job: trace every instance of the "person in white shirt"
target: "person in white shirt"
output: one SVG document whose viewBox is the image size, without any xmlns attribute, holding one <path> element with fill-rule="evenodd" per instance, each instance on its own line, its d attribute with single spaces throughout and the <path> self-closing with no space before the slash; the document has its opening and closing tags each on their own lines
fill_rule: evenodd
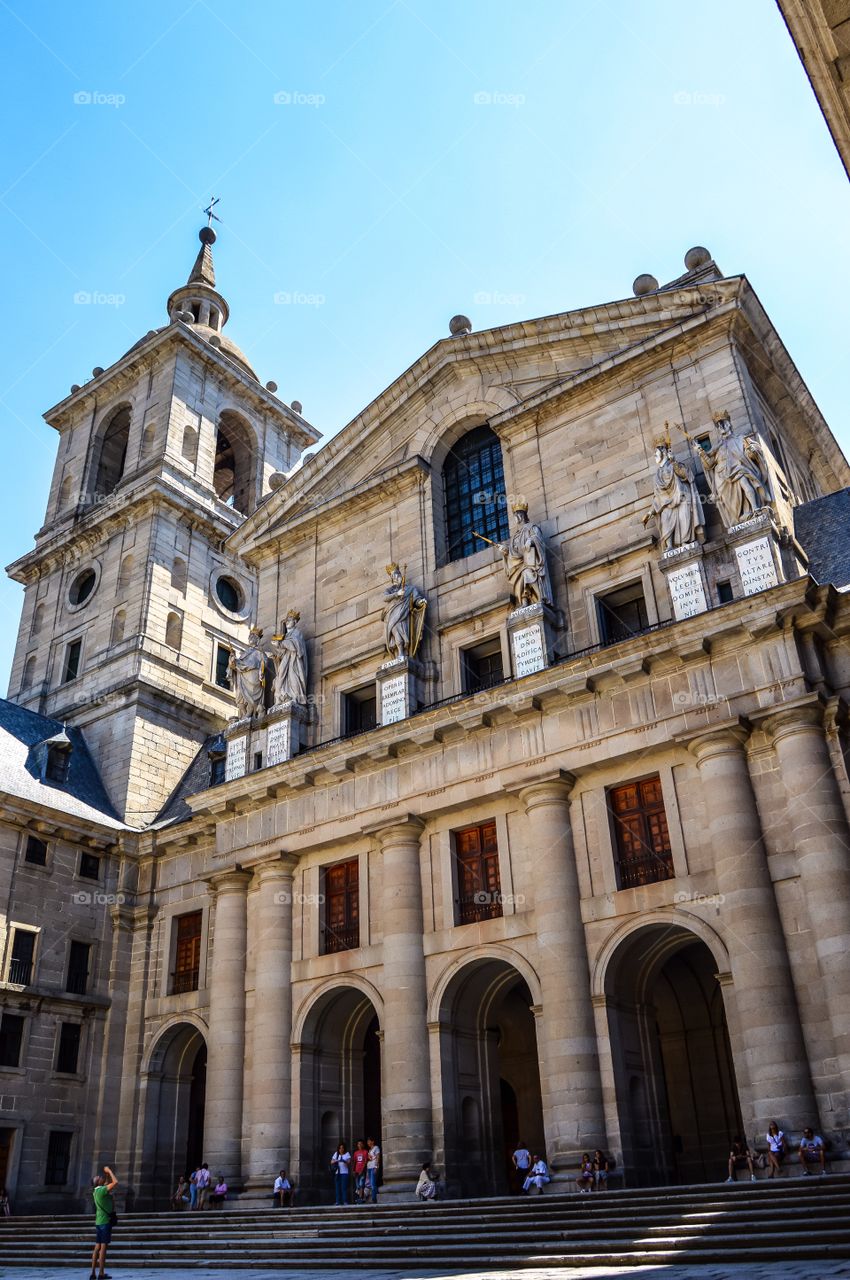
<svg viewBox="0 0 850 1280">
<path fill-rule="evenodd" d="M 517 1187 L 521 1188 L 532 1162 L 532 1156 L 524 1141 L 520 1139 L 517 1144 L 517 1148 L 513 1153 L 511 1157 L 514 1169 L 514 1179 Z"/>
<path fill-rule="evenodd" d="M 781 1163 L 786 1152 L 784 1132 L 780 1130 L 776 1121 L 770 1121 L 766 1137 L 768 1149 L 767 1155 L 768 1169 L 767 1177 L 770 1179 L 779 1176 Z"/>
<path fill-rule="evenodd" d="M 799 1150 L 799 1157 L 803 1170 L 803 1176 L 811 1176 L 811 1171 L 808 1167 L 809 1164 L 819 1164 L 821 1177 L 826 1174 L 825 1165 L 825 1149 L 822 1137 L 815 1135 L 811 1128 L 807 1127 L 804 1131 Z"/>
<path fill-rule="evenodd" d="M 375 1205 L 378 1200 L 378 1178 L 381 1165 L 381 1149 L 372 1137 L 367 1138 L 368 1159 L 366 1172 L 372 1201 Z"/>
<path fill-rule="evenodd" d="M 351 1156 L 344 1143 L 340 1143 L 331 1160 L 331 1168 L 334 1175 L 335 1197 L 335 1204 L 339 1206 L 349 1204 L 348 1193 Z"/>
<path fill-rule="evenodd" d="M 415 1193 L 418 1199 L 425 1201 L 436 1200 L 437 1188 L 436 1175 L 432 1170 L 430 1163 L 426 1162 L 422 1167 Z"/>
<path fill-rule="evenodd" d="M 550 1178 L 547 1165 L 545 1160 L 537 1155 L 534 1155 L 532 1165 L 530 1171 L 523 1184 L 523 1190 L 529 1192 L 532 1186 L 536 1187 L 539 1194 L 543 1195 L 543 1186 L 550 1182 Z"/>
<path fill-rule="evenodd" d="M 196 1184 L 198 1191 L 196 1206 L 198 1210 L 204 1209 L 207 1205 L 211 1177 L 208 1166 L 205 1162 L 201 1166 L 196 1175 Z"/>
<path fill-rule="evenodd" d="M 291 1207 L 292 1201 L 292 1185 L 288 1177 L 286 1169 L 282 1169 L 275 1180 L 273 1190 L 273 1195 L 281 1207 L 287 1206 Z"/>
</svg>

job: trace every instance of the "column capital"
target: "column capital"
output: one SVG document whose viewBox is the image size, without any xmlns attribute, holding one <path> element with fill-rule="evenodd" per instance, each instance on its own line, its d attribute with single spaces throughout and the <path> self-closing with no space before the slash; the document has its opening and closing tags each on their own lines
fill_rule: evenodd
<svg viewBox="0 0 850 1280">
<path fill-rule="evenodd" d="M 749 724 L 742 718 L 737 718 L 678 739 L 684 742 L 690 752 L 696 759 L 698 766 L 702 766 L 706 761 L 725 755 L 745 756 L 745 747 L 751 732 Z"/>
<path fill-rule="evenodd" d="M 255 864 L 252 869 L 259 885 L 270 881 L 285 880 L 291 879 L 298 864 L 297 856 L 289 853 L 281 852 Z"/>
<path fill-rule="evenodd" d="M 575 775 L 564 769 L 555 769 L 539 775 L 526 783 L 510 785 L 505 788 L 509 793 L 517 796 L 527 812 L 541 805 L 561 804 L 567 806 L 576 781 Z"/>
<path fill-rule="evenodd" d="M 252 872 L 244 869 L 240 865 L 214 873 L 205 879 L 215 897 L 219 897 L 224 895 L 245 892 L 252 878 Z"/>
<path fill-rule="evenodd" d="M 425 826 L 424 820 L 416 815 L 408 814 L 396 818 L 368 825 L 362 828 L 363 833 L 376 836 L 382 848 L 388 845 L 403 843 L 418 843 Z"/>
<path fill-rule="evenodd" d="M 773 746 L 784 738 L 795 734 L 816 732 L 822 734 L 824 727 L 824 707 L 819 700 L 784 708 L 780 707 L 763 719 L 760 726 L 770 738 Z"/>
</svg>

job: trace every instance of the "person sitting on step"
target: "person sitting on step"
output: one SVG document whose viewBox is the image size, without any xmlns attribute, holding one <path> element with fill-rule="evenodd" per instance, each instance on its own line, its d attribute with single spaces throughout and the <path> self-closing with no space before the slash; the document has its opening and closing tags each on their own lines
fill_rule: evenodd
<svg viewBox="0 0 850 1280">
<path fill-rule="evenodd" d="M 213 1191 L 209 1197 L 209 1202 L 211 1207 L 221 1208 L 227 1197 L 228 1187 L 223 1175 L 219 1173 Z"/>
<path fill-rule="evenodd" d="M 538 1194 L 543 1195 L 543 1186 L 551 1181 L 546 1160 L 538 1155 L 534 1155 L 532 1165 L 528 1176 L 525 1180 L 523 1186 L 523 1190 L 528 1193 L 532 1187 L 536 1187 Z"/>
<path fill-rule="evenodd" d="M 594 1163 L 589 1153 L 585 1151 L 581 1158 L 579 1173 L 576 1177 L 576 1185 L 581 1193 L 591 1193 L 594 1183 Z"/>
<path fill-rule="evenodd" d="M 273 1201 L 281 1207 L 291 1207 L 293 1200 L 293 1188 L 291 1182 L 288 1177 L 286 1169 L 281 1169 L 274 1183 L 273 1190 Z"/>
<path fill-rule="evenodd" d="M 800 1144 L 799 1153 L 800 1162 L 803 1168 L 803 1176 L 811 1176 L 810 1165 L 817 1165 L 821 1176 L 826 1175 L 825 1164 L 825 1145 L 821 1136 L 815 1134 L 811 1127 L 806 1127 L 803 1132 L 803 1137 Z"/>
<path fill-rule="evenodd" d="M 417 1198 L 423 1201 L 434 1201 L 437 1196 L 437 1175 L 432 1169 L 430 1162 L 426 1162 L 422 1167 L 417 1184 L 415 1193 Z"/>
<path fill-rule="evenodd" d="M 729 1155 L 727 1183 L 734 1183 L 736 1179 L 736 1170 L 745 1167 L 749 1170 L 751 1182 L 755 1182 L 756 1178 L 754 1171 L 754 1158 L 752 1152 L 742 1137 L 738 1135 L 733 1141 L 731 1150 Z"/>
<path fill-rule="evenodd" d="M 609 1169 L 609 1160 L 599 1148 L 595 1150 L 593 1160 L 593 1182 L 594 1190 L 599 1191 L 607 1189 L 607 1185 Z"/>
<path fill-rule="evenodd" d="M 768 1150 L 767 1154 L 768 1180 L 779 1176 L 781 1163 L 786 1153 L 785 1136 L 774 1119 L 769 1124 L 766 1138 Z"/>
</svg>

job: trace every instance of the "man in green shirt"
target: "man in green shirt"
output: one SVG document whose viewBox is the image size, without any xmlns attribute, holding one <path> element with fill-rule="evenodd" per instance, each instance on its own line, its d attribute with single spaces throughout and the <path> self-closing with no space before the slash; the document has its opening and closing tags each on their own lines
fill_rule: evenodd
<svg viewBox="0 0 850 1280">
<path fill-rule="evenodd" d="M 95 1208 L 95 1228 L 96 1242 L 93 1249 L 90 1280 L 98 1280 L 98 1267 L 100 1280 L 112 1280 L 105 1271 L 107 1248 L 111 1240 L 114 1210 L 114 1203 L 112 1194 L 118 1183 L 114 1173 L 108 1166 L 104 1166 L 103 1173 L 95 1176 L 93 1180 L 93 1197 Z"/>
</svg>

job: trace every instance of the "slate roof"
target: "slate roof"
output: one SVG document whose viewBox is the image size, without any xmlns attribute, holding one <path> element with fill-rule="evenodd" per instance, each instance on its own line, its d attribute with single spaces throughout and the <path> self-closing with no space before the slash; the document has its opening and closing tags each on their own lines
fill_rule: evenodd
<svg viewBox="0 0 850 1280">
<path fill-rule="evenodd" d="M 37 804 L 77 819 L 85 820 L 118 830 L 128 829 L 112 805 L 80 729 L 66 727 L 60 722 L 41 715 L 4 699 L 0 699 L 0 792 Z M 43 780 L 43 766 L 50 740 L 71 742 L 67 780 L 62 784 Z"/>
<path fill-rule="evenodd" d="M 819 584 L 830 583 L 839 589 L 850 587 L 850 487 L 798 506 L 794 512 L 795 536 L 809 557 L 809 572 Z"/>
</svg>

